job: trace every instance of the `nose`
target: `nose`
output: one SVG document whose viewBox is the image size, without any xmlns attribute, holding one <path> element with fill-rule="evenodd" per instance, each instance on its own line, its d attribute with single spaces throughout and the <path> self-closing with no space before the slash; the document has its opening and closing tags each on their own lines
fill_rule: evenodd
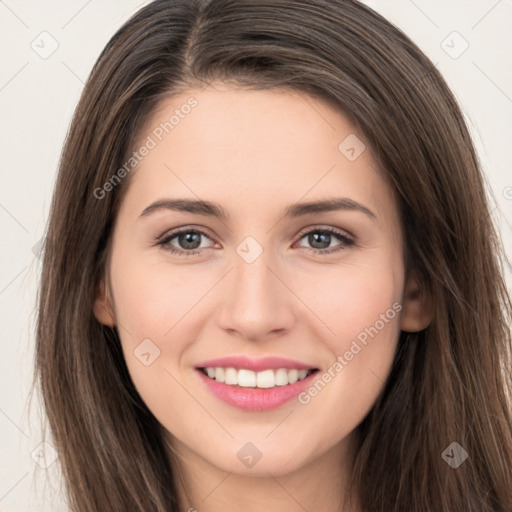
<svg viewBox="0 0 512 512">
<path fill-rule="evenodd" d="M 236 254 L 233 261 L 234 267 L 223 284 L 221 309 L 219 315 L 219 326 L 230 334 L 249 341 L 258 341 L 280 336 L 291 329 L 295 321 L 296 316 L 295 311 L 298 302 L 290 288 L 290 284 L 286 282 L 286 276 L 276 268 L 275 261 L 268 257 L 266 250 L 253 262 L 249 263 Z"/>
</svg>

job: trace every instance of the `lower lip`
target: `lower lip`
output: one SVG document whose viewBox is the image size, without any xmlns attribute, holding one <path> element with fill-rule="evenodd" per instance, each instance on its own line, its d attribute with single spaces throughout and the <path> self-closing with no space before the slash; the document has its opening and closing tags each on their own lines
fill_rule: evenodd
<svg viewBox="0 0 512 512">
<path fill-rule="evenodd" d="M 309 386 L 312 378 L 314 378 L 317 372 L 312 373 L 302 380 L 295 383 L 283 386 L 276 386 L 272 388 L 251 388 L 228 385 L 217 381 L 206 376 L 201 370 L 197 370 L 201 378 L 211 392 L 216 396 L 232 406 L 242 409 L 252 411 L 263 411 L 278 408 L 301 393 L 305 388 Z"/>
</svg>

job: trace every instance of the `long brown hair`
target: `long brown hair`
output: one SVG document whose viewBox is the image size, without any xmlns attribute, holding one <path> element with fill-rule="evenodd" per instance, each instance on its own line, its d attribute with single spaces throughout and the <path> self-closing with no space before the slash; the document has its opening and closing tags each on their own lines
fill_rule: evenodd
<svg viewBox="0 0 512 512">
<path fill-rule="evenodd" d="M 176 470 L 166 451 L 160 426 L 135 390 L 124 361 L 117 330 L 102 326 L 92 314 L 97 282 L 103 276 L 115 216 L 129 181 L 129 176 L 98 200 L 96 193 L 125 162 L 142 127 L 161 100 L 186 89 L 201 88 L 217 79 L 239 87 L 266 88 L 286 87 L 324 100 L 360 126 L 397 198 L 404 234 L 407 272 L 415 272 L 431 296 L 435 314 L 431 326 L 418 333 L 401 333 L 392 371 L 371 412 L 357 428 L 357 447 L 352 482 L 365 512 L 508 512 L 512 511 L 511 302 L 504 283 L 501 246 L 490 216 L 485 186 L 475 151 L 458 105 L 436 68 L 409 38 L 377 13 L 353 0 L 156 0 L 140 10 L 114 34 L 93 68 L 73 118 L 61 158 L 50 215 L 39 300 L 35 373 L 55 446 L 59 454 L 70 505 L 75 512 L 177 511 Z M 455 470 L 443 460 L 442 453 L 454 441 L 468 453 L 468 459 Z"/>
</svg>

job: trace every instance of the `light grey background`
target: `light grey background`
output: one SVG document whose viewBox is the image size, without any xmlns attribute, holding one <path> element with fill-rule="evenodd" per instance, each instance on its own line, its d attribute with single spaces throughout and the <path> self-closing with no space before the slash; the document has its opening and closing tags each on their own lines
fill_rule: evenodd
<svg viewBox="0 0 512 512">
<path fill-rule="evenodd" d="M 0 227 L 1 231 L 0 298 L 1 323 L 0 387 L 0 512 L 53 511 L 66 510 L 58 477 L 58 463 L 52 463 L 52 446 L 45 447 L 46 461 L 41 456 L 38 403 L 36 399 L 30 414 L 27 400 L 32 374 L 36 294 L 40 265 L 36 244 L 43 238 L 60 151 L 73 111 L 91 67 L 109 39 L 123 22 L 147 2 L 136 0 L 72 0 L 50 1 L 0 0 L 0 44 L 2 59 L 0 70 Z M 368 0 L 367 3 L 405 31 L 436 64 L 454 91 L 465 113 L 493 195 L 493 216 L 500 230 L 509 259 L 512 254 L 512 171 L 512 68 L 511 64 L 512 0 Z M 45 486 L 47 472 L 57 478 L 52 486 Z M 512 281 L 509 268 L 507 274 L 509 286 Z"/>
</svg>

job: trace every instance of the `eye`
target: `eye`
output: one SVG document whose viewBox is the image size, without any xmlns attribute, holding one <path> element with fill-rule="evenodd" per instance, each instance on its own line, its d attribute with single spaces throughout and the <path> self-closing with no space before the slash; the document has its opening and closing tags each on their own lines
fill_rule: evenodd
<svg viewBox="0 0 512 512">
<path fill-rule="evenodd" d="M 304 239 L 312 246 L 305 248 L 319 254 L 330 254 L 345 249 L 354 245 L 355 241 L 349 236 L 342 232 L 332 228 L 315 228 L 301 235 L 300 241 Z M 333 248 L 329 247 L 334 238 L 342 242 Z"/>
<path fill-rule="evenodd" d="M 201 236 L 210 239 L 206 233 L 200 230 L 188 228 L 187 228 L 169 233 L 157 243 L 169 251 L 180 256 L 189 256 L 199 254 L 204 247 L 201 244 Z M 172 244 L 171 242 L 176 239 L 177 246 Z"/>
<path fill-rule="evenodd" d="M 188 228 L 184 228 L 165 234 L 156 244 L 171 252 L 179 256 L 192 256 L 200 254 L 202 250 L 212 246 L 206 246 L 202 245 L 202 237 L 212 240 L 203 230 Z M 318 254 L 330 254 L 347 248 L 354 245 L 355 241 L 347 235 L 342 232 L 332 228 L 316 228 L 302 234 L 299 241 L 305 239 L 312 247 L 303 247 Z M 334 238 L 342 242 L 333 248 L 329 247 Z"/>
</svg>

